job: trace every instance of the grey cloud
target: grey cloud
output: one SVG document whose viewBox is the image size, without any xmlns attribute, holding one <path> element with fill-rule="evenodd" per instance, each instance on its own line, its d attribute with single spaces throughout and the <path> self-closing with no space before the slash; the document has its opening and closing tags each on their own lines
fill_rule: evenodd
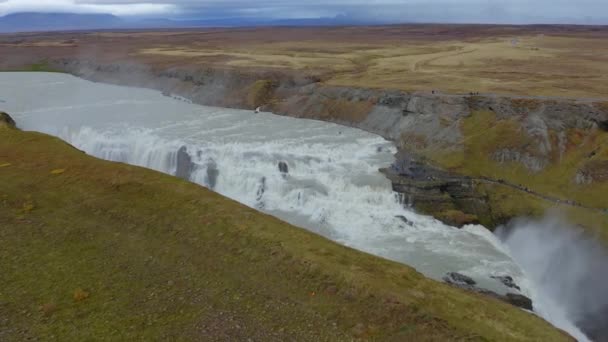
<svg viewBox="0 0 608 342">
<path fill-rule="evenodd" d="M 84 10 L 91 9 L 98 12 L 106 9 L 111 12 L 122 15 L 164 16 L 168 17 L 197 18 L 247 17 L 254 18 L 298 18 L 329 17 L 344 15 L 352 18 L 388 22 L 455 22 L 540 23 L 555 22 L 578 23 L 608 23 L 608 2 L 604 0 L 504 0 L 343 0 L 260 0 L 256 1 L 246 0 L 47 0 L 43 4 L 62 4 L 63 7 Z M 3 9 L 3 3 L 13 3 L 12 7 L 18 9 L 20 3 L 30 3 L 30 8 L 41 1 L 33 0 L 0 0 L 0 12 L 10 11 L 10 7 Z M 40 9 L 44 10 L 45 5 L 39 5 Z"/>
</svg>

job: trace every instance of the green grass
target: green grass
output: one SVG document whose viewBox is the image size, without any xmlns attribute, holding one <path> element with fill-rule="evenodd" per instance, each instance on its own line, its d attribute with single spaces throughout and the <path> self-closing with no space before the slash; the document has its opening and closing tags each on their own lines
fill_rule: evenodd
<svg viewBox="0 0 608 342">
<path fill-rule="evenodd" d="M 389 340 L 396 341 L 558 341 L 571 339 L 537 317 L 498 301 L 462 291 L 428 279 L 409 267 L 352 250 L 258 212 L 190 183 L 149 170 L 94 159 L 55 138 L 40 134 L 0 128 L 0 291 L 0 341 L 21 341 L 31 338 L 45 341 L 134 340 L 152 341 L 233 340 L 278 341 L 284 340 L 313 341 Z"/>
<path fill-rule="evenodd" d="M 15 68 L 7 70 L 1 70 L 4 72 L 12 71 L 13 72 L 49 72 L 60 73 L 64 72 L 64 71 L 54 67 L 49 64 L 48 61 L 41 61 L 36 63 L 35 63 L 23 66 L 24 67 Z"/>
<path fill-rule="evenodd" d="M 519 185 L 545 195 L 566 200 L 573 200 L 591 208 L 607 208 L 606 193 L 608 193 L 608 181 L 597 181 L 591 184 L 576 184 L 575 177 L 578 171 L 584 169 L 600 173 L 604 170 L 608 156 L 608 133 L 598 130 L 584 131 L 572 128 L 567 132 L 565 153 L 560 157 L 557 137 L 551 132 L 552 153 L 548 155 L 548 165 L 540 172 L 533 172 L 520 163 L 514 162 L 500 163 L 492 159 L 493 153 L 502 149 L 510 149 L 539 156 L 540 152 L 536 150 L 540 143 L 525 133 L 517 119 L 498 119 L 492 111 L 474 112 L 461 122 L 460 128 L 464 138 L 460 145 L 451 149 L 423 148 L 419 151 L 433 163 L 450 170 L 473 177 L 487 177 L 498 180 L 502 179 L 512 184 Z M 513 189 L 508 189 L 503 186 L 493 186 L 485 184 L 476 186 L 480 192 L 487 195 L 491 203 L 493 214 L 500 218 L 497 223 L 518 216 L 542 216 L 547 209 L 556 206 L 554 203 Z M 608 215 L 589 210 L 564 206 L 567 216 L 574 224 L 581 224 L 608 241 Z M 537 105 L 534 101 L 521 101 L 518 105 L 527 110 Z"/>
</svg>

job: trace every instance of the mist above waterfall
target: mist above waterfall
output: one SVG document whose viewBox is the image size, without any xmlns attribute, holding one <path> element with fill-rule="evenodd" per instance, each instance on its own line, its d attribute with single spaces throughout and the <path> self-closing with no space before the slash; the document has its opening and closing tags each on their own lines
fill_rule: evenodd
<svg viewBox="0 0 608 342">
<path fill-rule="evenodd" d="M 541 310 L 544 317 L 556 324 L 564 325 L 573 322 L 593 340 L 604 341 L 608 338 L 608 292 L 606 288 L 608 281 L 608 251 L 593 237 L 578 227 L 571 225 L 558 212 L 551 212 L 544 218 L 539 220 L 525 219 L 514 220 L 506 226 L 499 228 L 496 234 L 508 247 L 512 256 L 523 269 L 526 275 L 535 285 L 536 299 L 542 301 L 534 310 Z M 576 337 L 580 340 L 586 339 L 580 335 Z"/>
</svg>

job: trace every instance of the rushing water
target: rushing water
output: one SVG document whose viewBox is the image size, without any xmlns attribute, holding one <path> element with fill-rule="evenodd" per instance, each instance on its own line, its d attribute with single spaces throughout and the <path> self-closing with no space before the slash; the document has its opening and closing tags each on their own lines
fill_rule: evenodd
<svg viewBox="0 0 608 342">
<path fill-rule="evenodd" d="M 173 174 L 186 172 L 190 180 L 243 203 L 352 247 L 410 265 L 431 278 L 440 279 L 448 272 L 459 272 L 473 277 L 479 285 L 499 293 L 514 292 L 489 276 L 511 275 L 522 288 L 522 293 L 532 297 L 536 306 L 551 303 L 526 275 L 519 266 L 509 254 L 509 247 L 502 245 L 498 238 L 481 226 L 469 226 L 462 230 L 447 226 L 432 218 L 417 214 L 400 204 L 388 181 L 377 170 L 393 163 L 395 147 L 381 137 L 355 129 L 324 122 L 284 117 L 266 113 L 200 106 L 164 96 L 155 91 L 98 84 L 65 75 L 41 73 L 0 73 L 0 106 L 14 116 L 20 128 L 45 132 L 58 136 L 90 154 L 105 159 L 138 165 Z M 550 305 L 537 311 L 552 322 L 582 339 L 583 335 L 569 322 L 566 309 Z M 186 152 L 193 166 L 190 170 L 184 160 Z"/>
</svg>

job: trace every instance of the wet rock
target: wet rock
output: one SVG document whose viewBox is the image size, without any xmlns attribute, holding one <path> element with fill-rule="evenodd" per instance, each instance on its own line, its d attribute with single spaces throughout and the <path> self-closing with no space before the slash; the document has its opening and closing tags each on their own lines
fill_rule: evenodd
<svg viewBox="0 0 608 342">
<path fill-rule="evenodd" d="M 482 193 L 476 191 L 471 178 L 442 170 L 413 159 L 405 153 L 400 153 L 397 157 L 397 161 L 389 168 L 379 170 L 391 181 L 393 190 L 403 199 L 407 199 L 403 204 L 412 205 L 420 213 L 431 215 L 449 225 L 458 226 L 480 223 L 487 226 L 493 226 L 493 217 L 487 200 Z"/>
<path fill-rule="evenodd" d="M 491 276 L 491 278 L 499 281 L 506 286 L 510 288 L 514 288 L 518 290 L 522 290 L 521 289 L 514 281 L 512 277 L 507 275 L 508 276 Z"/>
<path fill-rule="evenodd" d="M 533 303 L 531 299 L 521 294 L 508 293 L 504 296 L 500 296 L 500 299 L 502 299 L 508 303 L 521 308 L 528 310 L 533 311 Z"/>
<path fill-rule="evenodd" d="M 260 184 L 256 193 L 256 200 L 259 202 L 263 201 L 262 200 L 262 198 L 266 190 L 266 177 L 262 177 L 260 181 Z"/>
<path fill-rule="evenodd" d="M 415 224 L 412 221 L 408 220 L 405 216 L 401 215 L 398 215 L 394 217 L 399 219 L 407 225 L 409 226 L 413 226 Z"/>
<path fill-rule="evenodd" d="M 476 283 L 472 278 L 462 274 L 455 272 L 451 272 L 444 276 L 443 279 L 447 284 L 457 285 L 472 286 L 476 285 Z"/>
<path fill-rule="evenodd" d="M 517 307 L 528 310 L 533 311 L 533 303 L 531 299 L 521 294 L 509 293 L 502 295 L 486 289 L 478 288 L 475 281 L 469 277 L 455 272 L 451 272 L 442 278 L 448 284 L 469 291 L 477 293 L 497 299 Z"/>
<path fill-rule="evenodd" d="M 285 174 L 289 173 L 289 168 L 287 163 L 282 161 L 278 164 L 279 171 L 283 174 Z"/>
<path fill-rule="evenodd" d="M 185 180 L 189 180 L 192 172 L 195 166 L 189 154 L 188 154 L 186 146 L 181 146 L 177 153 L 177 163 L 176 172 L 175 176 L 181 178 Z"/>
<path fill-rule="evenodd" d="M 212 159 L 208 164 L 206 174 L 207 172 L 207 183 L 210 189 L 214 189 L 217 183 L 217 180 L 219 176 L 219 171 L 217 167 L 217 165 Z"/>
<path fill-rule="evenodd" d="M 0 127 L 16 128 L 16 124 L 15 122 L 7 113 L 3 112 L 0 111 Z"/>
</svg>

